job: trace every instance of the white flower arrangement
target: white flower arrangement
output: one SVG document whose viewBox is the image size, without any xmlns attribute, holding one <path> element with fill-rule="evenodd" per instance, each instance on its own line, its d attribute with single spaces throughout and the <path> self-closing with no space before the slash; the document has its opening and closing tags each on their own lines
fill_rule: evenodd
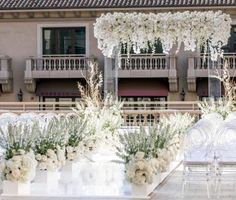
<svg viewBox="0 0 236 200">
<path fill-rule="evenodd" d="M 74 160 L 78 159 L 81 154 L 81 150 L 79 146 L 74 147 L 72 146 L 66 146 L 66 159 L 70 161 L 74 161 Z"/>
<path fill-rule="evenodd" d="M 152 169 L 152 173 L 155 174 L 166 171 L 171 162 L 175 160 L 180 150 L 181 145 L 184 138 L 184 134 L 193 122 L 194 118 L 187 114 L 175 114 L 163 119 L 160 123 L 154 126 L 146 128 L 142 127 L 138 130 L 120 134 L 119 137 L 120 144 L 116 146 L 117 151 L 117 155 L 123 159 L 127 167 L 127 172 L 126 174 L 131 182 L 137 184 L 144 184 L 145 177 L 141 178 L 139 173 L 136 174 L 135 171 L 139 169 L 140 165 L 146 170 L 150 167 Z M 148 171 L 149 176 L 152 177 L 149 173 L 151 171 Z M 137 158 L 141 159 L 140 163 Z"/>
<path fill-rule="evenodd" d="M 35 135 L 35 130 L 37 130 L 37 123 L 23 122 L 14 122 L 14 124 L 9 123 L 4 126 L 0 128 L 0 147 L 4 150 L 3 159 L 1 167 L 1 173 L 4 180 L 21 182 L 26 183 L 24 182 L 29 182 L 33 180 L 35 176 L 35 172 L 37 164 L 34 154 L 32 150 L 34 142 Z"/>
<path fill-rule="evenodd" d="M 58 146 L 56 149 L 47 149 L 47 151 L 45 155 L 43 154 L 36 154 L 36 159 L 38 162 L 38 169 L 41 170 L 55 171 L 65 164 L 65 151 Z"/>
<path fill-rule="evenodd" d="M 59 116 L 53 117 L 47 120 L 47 124 L 46 122 L 43 127 L 41 127 L 37 138 L 35 142 L 35 146 L 34 150 L 36 155 L 36 159 L 38 162 L 38 169 L 40 170 L 44 170 L 55 171 L 57 170 L 64 165 L 65 165 L 66 159 L 65 146 L 68 139 L 68 137 L 67 120 L 65 116 L 61 115 Z"/>
<path fill-rule="evenodd" d="M 86 88 L 79 84 L 78 85 L 81 95 L 82 101 L 78 102 L 74 111 L 82 120 L 86 122 L 85 134 L 82 141 L 80 146 L 83 150 L 83 155 L 89 154 L 99 149 L 99 146 L 105 146 L 114 144 L 111 142 L 116 134 L 118 129 L 120 128 L 123 121 L 121 114 L 122 103 L 114 100 L 112 96 L 108 95 L 104 98 L 101 97 L 100 89 L 101 89 L 103 81 L 101 73 L 99 72 L 97 63 L 88 62 L 90 72 L 88 78 L 86 78 L 87 85 Z"/>
<path fill-rule="evenodd" d="M 224 118 L 222 119 L 226 119 L 227 117 L 235 108 L 236 93 L 235 92 L 236 84 L 235 82 L 230 75 L 228 68 L 229 67 L 227 61 L 226 59 L 224 66 L 223 65 L 223 70 L 221 73 L 217 72 L 219 74 L 213 78 L 219 79 L 222 82 L 224 90 L 224 97 L 220 98 L 221 99 L 216 100 L 213 98 L 209 98 L 209 100 L 204 99 L 206 100 L 199 102 L 198 101 L 198 106 L 200 109 L 203 115 L 203 116 L 212 113 L 218 113 Z M 222 76 L 221 74 L 222 72 Z"/>
<path fill-rule="evenodd" d="M 154 174 L 153 173 L 153 169 L 151 163 L 146 159 L 145 158 L 145 153 L 143 152 L 137 152 L 135 155 L 126 166 L 126 173 L 127 177 L 130 182 L 135 184 L 138 185 L 150 184 L 153 182 L 153 178 Z"/>
<path fill-rule="evenodd" d="M 214 98 L 210 98 L 207 100 L 205 99 L 204 101 L 198 102 L 198 105 L 201 111 L 203 116 L 204 116 L 211 113 L 219 113 L 223 118 L 224 119 L 231 113 L 234 107 L 233 103 L 230 101 L 224 100 L 226 99 L 221 98 L 217 100 L 214 99 Z"/>
<path fill-rule="evenodd" d="M 186 12 L 166 13 L 156 13 L 158 14 L 151 13 L 147 14 L 143 13 L 119 13 L 119 12 L 104 14 L 95 21 L 94 28 L 94 34 L 98 41 L 98 48 L 102 50 L 103 54 L 108 57 L 114 57 L 114 53 L 121 50 L 122 47 L 127 49 L 128 55 L 132 48 L 136 54 L 140 53 L 140 49 L 147 49 L 151 48 L 154 49 L 154 45 L 157 41 L 161 42 L 165 53 L 169 53 L 172 47 L 177 44 L 178 45 L 177 52 L 180 48 L 181 43 L 183 43 L 185 50 L 189 50 L 194 51 L 202 46 L 206 47 L 208 43 L 212 60 L 217 60 L 218 55 L 222 53 L 221 46 L 226 45 L 230 36 L 231 20 L 230 15 L 223 13 L 220 11 L 215 12 L 211 11 L 202 12 L 194 11 L 195 12 L 185 11 Z"/>
<path fill-rule="evenodd" d="M 67 142 L 65 146 L 66 158 L 66 160 L 72 161 L 76 160 L 81 156 L 83 155 L 83 141 L 85 137 L 88 133 L 87 129 L 87 121 L 78 115 L 74 113 L 72 113 L 67 115 L 68 127 L 68 138 Z"/>
</svg>

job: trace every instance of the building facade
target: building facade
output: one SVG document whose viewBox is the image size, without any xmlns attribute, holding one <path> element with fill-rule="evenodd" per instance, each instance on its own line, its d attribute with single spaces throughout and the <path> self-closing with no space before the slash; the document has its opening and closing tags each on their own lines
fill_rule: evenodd
<svg viewBox="0 0 236 200">
<path fill-rule="evenodd" d="M 224 47 L 225 51 L 225 57 L 229 63 L 231 77 L 235 76 L 236 68 L 236 0 L 139 0 L 135 1 L 119 0 L 99 0 L 93 1 L 84 0 L 0 0 L 0 82 L 1 86 L 0 101 L 18 101 L 20 92 L 22 91 L 24 101 L 79 101 L 80 95 L 77 88 L 77 82 L 84 84 L 87 71 L 87 60 L 96 60 L 104 74 L 104 93 L 112 86 L 112 76 L 109 69 L 113 66 L 114 60 L 105 58 L 97 47 L 97 42 L 93 32 L 93 25 L 98 17 L 103 13 L 112 12 L 173 12 L 189 10 L 193 11 L 220 10 L 231 15 L 232 21 L 232 33 L 228 45 Z M 182 51 L 168 55 L 162 54 L 161 43 L 153 56 L 148 52 L 138 55 L 133 55 L 128 59 L 124 53 L 121 58 L 121 67 L 118 71 L 118 96 L 126 100 L 133 101 L 145 100 L 162 101 L 197 100 L 208 96 L 208 69 L 212 63 L 199 52 L 186 52 Z M 224 61 L 217 63 L 222 66 Z"/>
</svg>

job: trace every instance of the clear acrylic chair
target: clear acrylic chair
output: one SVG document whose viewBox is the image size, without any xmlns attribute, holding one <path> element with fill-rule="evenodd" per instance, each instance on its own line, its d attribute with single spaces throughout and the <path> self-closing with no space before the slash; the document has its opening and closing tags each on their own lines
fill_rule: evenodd
<svg viewBox="0 0 236 200">
<path fill-rule="evenodd" d="M 219 121 L 223 122 L 223 119 L 222 115 L 221 115 L 218 113 L 213 112 L 215 113 L 210 113 L 203 116 L 203 119 L 215 120 L 219 120 Z"/>
<path fill-rule="evenodd" d="M 228 182 L 236 184 L 236 119 L 230 118 L 232 119 L 230 121 L 228 117 L 228 119 L 219 130 L 218 133 L 215 146 L 216 168 L 216 186 L 217 196 L 219 196 L 220 192 L 221 192 L 222 182 L 226 183 Z"/>
<path fill-rule="evenodd" d="M 213 118 L 204 118 L 200 120 L 187 132 L 185 142 L 185 147 L 183 165 L 183 178 L 182 193 L 184 194 L 186 187 L 187 183 L 196 182 L 200 182 L 202 181 L 206 183 L 206 188 L 208 199 L 210 196 L 210 190 L 214 184 L 214 156 L 213 147 L 216 134 L 218 127 L 224 120 L 220 118 L 211 117 Z M 219 122 L 215 124 L 215 120 Z"/>
</svg>

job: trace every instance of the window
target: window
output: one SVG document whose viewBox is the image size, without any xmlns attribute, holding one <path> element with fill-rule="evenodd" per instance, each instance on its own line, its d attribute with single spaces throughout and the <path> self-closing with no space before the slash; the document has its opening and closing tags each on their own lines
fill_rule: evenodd
<svg viewBox="0 0 236 200">
<path fill-rule="evenodd" d="M 82 55 L 86 54 L 86 28 L 84 27 L 66 27 L 60 28 L 56 27 L 58 28 L 43 28 L 43 55 L 64 55 L 73 54 Z"/>
<path fill-rule="evenodd" d="M 222 47 L 222 49 L 223 49 L 225 53 L 236 52 L 236 27 L 235 25 L 231 27 L 231 35 L 228 41 L 228 44 Z"/>
</svg>

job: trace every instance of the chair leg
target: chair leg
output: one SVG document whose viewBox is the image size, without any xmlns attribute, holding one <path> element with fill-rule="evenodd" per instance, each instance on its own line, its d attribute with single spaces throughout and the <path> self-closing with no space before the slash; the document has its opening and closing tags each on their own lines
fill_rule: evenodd
<svg viewBox="0 0 236 200">
<path fill-rule="evenodd" d="M 211 166 L 207 166 L 206 170 L 207 170 L 206 176 L 206 180 L 207 194 L 208 200 L 210 197 L 210 191 L 209 186 L 211 171 Z"/>
<path fill-rule="evenodd" d="M 210 197 L 209 184 L 209 180 L 208 179 L 206 183 L 207 189 L 207 196 L 209 200 Z"/>
<path fill-rule="evenodd" d="M 184 166 L 183 169 L 183 173 L 182 177 L 183 175 L 182 184 L 182 196 L 184 196 L 186 184 L 187 183 L 186 178 L 186 166 Z"/>
</svg>

